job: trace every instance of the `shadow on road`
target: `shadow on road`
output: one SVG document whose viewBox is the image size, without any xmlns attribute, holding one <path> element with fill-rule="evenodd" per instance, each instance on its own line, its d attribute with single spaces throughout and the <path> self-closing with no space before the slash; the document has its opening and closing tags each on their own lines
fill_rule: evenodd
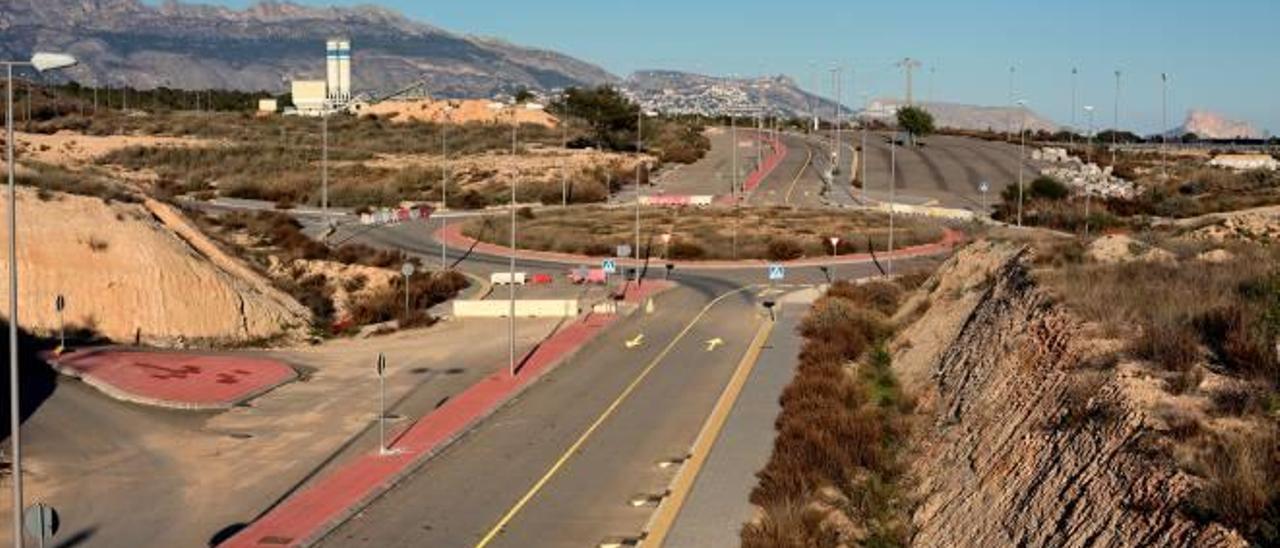
<svg viewBox="0 0 1280 548">
<path fill-rule="evenodd" d="M 73 548 L 83 544 L 93 537 L 97 529 L 96 527 L 88 527 L 77 532 L 73 535 L 55 545 L 55 548 Z"/>
<path fill-rule="evenodd" d="M 19 334 L 20 410 L 20 421 L 25 422 L 54 391 L 56 386 L 56 372 L 40 358 L 40 353 L 56 348 L 57 342 L 38 338 L 20 330 Z M 10 436 L 9 428 L 11 413 L 9 358 L 10 347 L 7 322 L 0 322 L 0 383 L 0 400 L 3 404 L 0 408 L 0 441 L 8 440 Z"/>
<path fill-rule="evenodd" d="M 211 537 L 208 543 L 208 547 L 215 547 L 235 536 L 236 534 L 245 529 L 248 525 L 247 523 L 235 523 L 220 530 Z"/>
</svg>

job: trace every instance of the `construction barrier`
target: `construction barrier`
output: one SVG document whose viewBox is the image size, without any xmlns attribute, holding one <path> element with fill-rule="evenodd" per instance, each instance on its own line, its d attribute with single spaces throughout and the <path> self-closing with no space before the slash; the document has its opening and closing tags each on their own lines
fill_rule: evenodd
<svg viewBox="0 0 1280 548">
<path fill-rule="evenodd" d="M 552 318 L 575 317 L 580 313 L 579 303 L 575 298 L 565 300 L 515 300 L 515 315 L 519 317 L 540 318 Z M 485 300 L 481 301 L 467 300 L 454 300 L 453 305 L 453 315 L 457 318 L 491 318 L 508 317 L 510 310 L 510 301 L 502 300 Z"/>
<path fill-rule="evenodd" d="M 362 224 L 366 225 L 381 224 L 390 224 L 414 220 L 424 220 L 428 218 L 434 210 L 431 206 L 425 205 L 414 206 L 395 208 L 384 208 L 368 213 L 361 214 L 360 219 Z"/>
</svg>

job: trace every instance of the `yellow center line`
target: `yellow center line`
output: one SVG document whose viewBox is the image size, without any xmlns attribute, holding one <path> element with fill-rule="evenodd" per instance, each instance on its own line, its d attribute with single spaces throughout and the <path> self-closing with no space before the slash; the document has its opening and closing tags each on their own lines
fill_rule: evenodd
<svg viewBox="0 0 1280 548">
<path fill-rule="evenodd" d="M 806 145 L 807 152 L 808 152 L 806 160 L 789 186 L 784 200 L 784 204 L 790 204 L 792 194 L 798 181 L 799 181 L 810 164 L 813 156 L 813 150 L 811 146 Z"/>
<path fill-rule="evenodd" d="M 557 460 L 545 474 L 515 503 L 475 546 L 475 548 L 484 548 L 494 541 L 502 530 L 550 480 L 593 434 L 616 410 L 651 372 L 716 304 L 730 296 L 750 289 L 755 286 L 746 286 L 721 294 L 703 307 L 700 311 L 680 332 L 640 373 L 604 411 L 577 439 Z"/>
</svg>

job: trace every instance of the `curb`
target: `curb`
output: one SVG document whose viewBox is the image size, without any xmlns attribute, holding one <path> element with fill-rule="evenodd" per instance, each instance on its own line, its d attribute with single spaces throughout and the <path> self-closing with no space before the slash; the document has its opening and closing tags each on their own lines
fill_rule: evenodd
<svg viewBox="0 0 1280 548">
<path fill-rule="evenodd" d="M 494 403 L 464 421 L 457 429 L 421 452 L 377 457 L 374 452 L 355 458 L 296 492 L 290 497 L 267 509 L 242 530 L 219 546 L 225 548 L 269 546 L 309 546 L 323 539 L 406 478 L 416 472 L 430 460 L 473 431 L 494 414 L 513 402 L 561 365 L 575 356 L 601 332 L 623 318 L 635 312 L 634 308 L 624 314 L 611 315 L 608 321 L 600 326 L 584 341 L 551 360 L 543 367 L 506 394 L 499 396 Z M 397 468 L 386 477 L 375 481 L 367 492 L 324 521 L 315 529 L 299 537 L 285 538 L 273 536 L 270 531 L 252 532 L 253 526 L 294 498 L 314 488 L 326 479 L 331 479 L 371 456 L 384 459 L 386 464 Z M 447 404 L 421 417 L 388 437 L 393 449 L 413 428 L 448 406 Z M 469 391 L 476 390 L 497 377 L 507 375 L 504 369 L 487 376 L 449 398 L 449 402 L 457 402 Z M 588 312 L 579 317 L 579 322 L 585 325 L 596 315 Z M 656 295 L 677 286 L 673 283 L 652 294 Z M 531 353 L 524 356 L 527 361 Z"/>
</svg>

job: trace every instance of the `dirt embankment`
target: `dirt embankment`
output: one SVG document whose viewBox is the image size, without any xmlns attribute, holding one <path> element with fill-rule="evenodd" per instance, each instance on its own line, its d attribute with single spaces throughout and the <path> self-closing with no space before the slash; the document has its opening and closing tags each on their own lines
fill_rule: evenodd
<svg viewBox="0 0 1280 548">
<path fill-rule="evenodd" d="M 458 124 L 473 123 L 510 123 L 513 116 L 522 124 L 535 124 L 553 128 L 559 126 L 559 120 L 544 110 L 521 105 L 513 106 L 480 99 L 450 100 L 411 99 L 407 100 L 389 100 L 367 106 L 359 111 L 360 116 L 375 116 L 397 122 L 418 121 Z"/>
<path fill-rule="evenodd" d="M 35 191 L 23 188 L 19 193 L 19 320 L 24 328 L 48 334 L 56 333 L 59 321 L 53 305 L 57 294 L 66 298 L 65 319 L 69 327 L 87 328 L 114 341 L 169 346 L 184 344 L 236 344 L 297 334 L 309 324 L 310 314 L 306 309 L 233 258 L 222 253 L 179 214 L 163 204 L 106 203 L 98 198 L 52 193 L 41 199 Z M 7 302 L 8 276 L 0 280 L 0 301 Z M 8 270 L 8 254 L 0 258 L 0 268 Z M 0 227 L 0 241 L 8 237 L 7 227 Z M 0 209 L 8 207 L 0 196 Z"/>
<path fill-rule="evenodd" d="M 1169 443 L 1160 433 L 1167 425 L 1153 409 L 1159 382 L 1129 366 L 1098 363 L 1116 345 L 1066 311 L 1032 277 L 1023 247 L 979 242 L 957 253 L 927 285 L 928 311 L 893 341 L 894 368 L 906 388 L 916 396 L 927 424 L 918 430 L 910 463 L 914 479 L 913 544 L 923 546 L 1081 546 L 1085 545 L 1244 546 L 1245 540 L 1232 529 L 1191 519 L 1184 510 L 1199 481 L 1164 456 Z"/>
</svg>

